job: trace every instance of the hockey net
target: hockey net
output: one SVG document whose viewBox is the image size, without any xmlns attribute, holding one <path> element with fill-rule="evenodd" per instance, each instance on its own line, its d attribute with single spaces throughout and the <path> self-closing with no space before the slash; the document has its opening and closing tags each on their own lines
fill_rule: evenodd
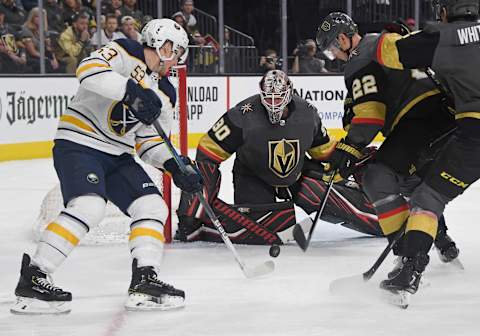
<svg viewBox="0 0 480 336">
<path fill-rule="evenodd" d="M 81 244 L 88 245 L 116 244 L 127 242 L 130 229 L 130 218 L 124 214 L 112 203 L 108 201 L 106 209 L 106 215 L 100 224 L 95 228 L 91 229 L 87 235 L 82 239 Z M 177 101 L 175 111 L 174 120 L 170 136 L 173 144 L 181 155 L 188 155 L 187 114 L 187 77 L 186 66 L 178 66 L 171 69 L 169 78 L 176 89 L 177 93 Z M 175 225 L 177 221 L 176 212 L 180 197 L 180 190 L 173 185 L 170 177 L 159 170 L 142 162 L 137 157 L 136 160 L 145 170 L 152 180 L 158 187 L 161 192 L 169 210 L 169 214 L 164 227 L 164 234 L 167 243 L 172 241 L 172 224 Z M 63 209 L 63 200 L 59 183 L 47 193 L 42 202 L 39 215 L 33 228 L 34 239 L 38 240 L 47 225 L 56 219 L 58 215 Z"/>
</svg>

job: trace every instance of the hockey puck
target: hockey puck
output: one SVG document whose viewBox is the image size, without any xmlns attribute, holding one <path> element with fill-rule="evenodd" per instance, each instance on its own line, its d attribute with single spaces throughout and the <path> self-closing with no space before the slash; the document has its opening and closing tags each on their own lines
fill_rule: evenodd
<svg viewBox="0 0 480 336">
<path fill-rule="evenodd" d="M 269 252 L 270 256 L 274 258 L 278 257 L 278 254 L 279 256 L 281 249 L 280 251 L 280 246 L 275 244 L 270 247 Z"/>
</svg>

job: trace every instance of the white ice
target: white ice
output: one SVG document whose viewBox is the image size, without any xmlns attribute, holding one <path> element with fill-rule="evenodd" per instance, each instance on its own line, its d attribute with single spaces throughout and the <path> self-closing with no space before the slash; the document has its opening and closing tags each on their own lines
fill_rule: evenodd
<svg viewBox="0 0 480 336">
<path fill-rule="evenodd" d="M 4 336 L 60 336 L 83 335 L 94 336 L 139 335 L 336 335 L 393 335 L 452 336 L 480 334 L 480 228 L 477 222 L 480 201 L 480 185 L 475 185 L 448 206 L 446 213 L 449 232 L 461 249 L 461 257 L 466 269 L 462 272 L 440 262 L 434 253 L 425 276 L 431 284 L 412 297 L 410 308 L 403 310 L 387 305 L 377 298 L 376 285 L 392 267 L 392 258 L 387 260 L 361 296 L 341 297 L 332 295 L 328 290 L 330 282 L 340 277 L 359 274 L 369 268 L 386 244 L 383 239 L 368 238 L 337 225 L 320 222 L 310 249 L 305 254 L 294 244 L 282 248 L 280 256 L 275 259 L 276 271 L 264 279 L 249 280 L 244 277 L 225 246 L 202 243 L 189 244 L 175 243 L 166 248 L 160 278 L 186 291 L 187 304 L 184 310 L 165 312 L 124 312 L 123 303 L 130 279 L 130 257 L 126 245 L 91 247 L 79 246 L 54 275 L 56 285 L 73 292 L 72 312 L 65 316 L 19 316 L 10 314 L 9 310 L 14 300 L 13 292 L 18 278 L 22 252 L 34 252 L 35 246 L 31 239 L 31 227 L 44 194 L 57 182 L 51 159 L 0 163 L 0 335 Z M 267 246 L 236 246 L 246 263 L 253 265 L 269 259 Z M 231 175 L 228 168 L 224 170 L 222 194 L 229 201 Z"/>
</svg>

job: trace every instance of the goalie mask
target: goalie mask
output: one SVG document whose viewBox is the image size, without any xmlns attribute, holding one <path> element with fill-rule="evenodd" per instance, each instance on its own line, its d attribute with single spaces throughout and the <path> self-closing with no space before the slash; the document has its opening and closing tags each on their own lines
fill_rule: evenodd
<svg viewBox="0 0 480 336">
<path fill-rule="evenodd" d="M 352 46 L 351 38 L 358 32 L 358 28 L 354 21 L 345 13 L 337 12 L 333 12 L 326 16 L 318 28 L 316 38 L 316 42 L 319 50 L 325 54 L 330 60 L 335 60 L 335 50 L 341 50 L 339 41 L 338 40 L 338 35 L 343 33 L 350 39 L 350 43 Z M 350 50 L 343 51 L 348 54 Z"/>
<path fill-rule="evenodd" d="M 276 124 L 280 122 L 284 110 L 290 102 L 292 98 L 293 88 L 293 84 L 285 73 L 280 70 L 269 70 L 263 77 L 260 82 L 261 101 L 268 113 L 269 119 L 272 124 Z"/>
<path fill-rule="evenodd" d="M 479 15 L 479 4 L 478 0 L 432 0 L 432 4 L 436 18 L 439 22 L 441 19 L 441 13 L 443 9 L 445 9 L 448 21 L 454 21 L 458 19 L 476 20 Z"/>
<path fill-rule="evenodd" d="M 188 54 L 188 44 L 189 42 L 187 34 L 181 26 L 171 19 L 155 19 L 148 22 L 143 28 L 141 33 L 143 44 L 151 48 L 155 49 L 161 61 L 168 61 L 173 59 L 178 54 L 178 63 L 184 63 Z M 168 41 L 172 42 L 172 56 L 168 58 L 160 55 L 160 48 Z"/>
</svg>

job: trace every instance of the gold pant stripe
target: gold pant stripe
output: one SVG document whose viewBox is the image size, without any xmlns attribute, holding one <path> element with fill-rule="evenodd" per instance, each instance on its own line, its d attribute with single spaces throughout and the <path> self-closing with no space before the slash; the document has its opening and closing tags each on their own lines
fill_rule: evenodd
<svg viewBox="0 0 480 336">
<path fill-rule="evenodd" d="M 46 230 L 50 231 L 60 236 L 75 246 L 79 244 L 79 239 L 72 233 L 68 230 L 59 224 L 52 222 L 47 226 Z"/>
<path fill-rule="evenodd" d="M 460 112 L 455 115 L 455 119 L 471 118 L 480 119 L 480 112 Z"/>
<path fill-rule="evenodd" d="M 420 231 L 425 233 L 429 235 L 434 239 L 435 239 L 437 233 L 438 223 L 436 216 L 430 213 L 424 212 L 414 212 L 410 217 L 407 223 L 406 229 L 406 233 L 410 231 Z"/>
<path fill-rule="evenodd" d="M 148 228 L 133 228 L 131 232 L 129 237 L 129 241 L 130 241 L 140 236 L 149 236 L 159 240 L 165 243 L 165 239 L 162 233 L 156 230 Z"/>
<path fill-rule="evenodd" d="M 73 116 L 69 115 L 62 115 L 60 119 L 60 121 L 72 124 L 84 130 L 94 133 L 96 133 L 93 128 L 88 125 L 79 119 Z"/>
<path fill-rule="evenodd" d="M 388 235 L 397 231 L 401 228 L 404 222 L 408 217 L 409 213 L 409 210 L 405 210 L 395 214 L 392 216 L 380 219 L 379 218 L 379 223 L 382 230 L 385 235 Z"/>
</svg>

